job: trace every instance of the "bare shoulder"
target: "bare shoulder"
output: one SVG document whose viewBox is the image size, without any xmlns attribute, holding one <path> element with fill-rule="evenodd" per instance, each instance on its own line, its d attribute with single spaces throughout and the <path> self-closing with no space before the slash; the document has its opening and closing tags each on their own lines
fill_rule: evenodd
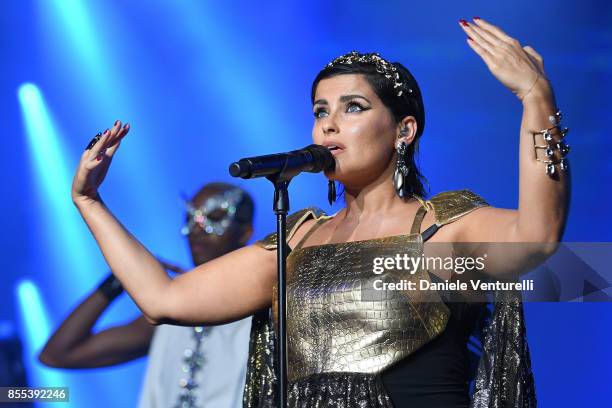
<svg viewBox="0 0 612 408">
<path fill-rule="evenodd" d="M 506 236 L 506 232 L 512 227 L 517 211 L 487 206 L 477 208 L 454 221 L 445 225 L 432 237 L 432 241 L 459 242 L 495 242 Z M 434 215 L 429 213 L 426 217 L 429 226 L 434 223 Z"/>
<path fill-rule="evenodd" d="M 316 223 L 318 219 L 310 218 L 302 223 L 297 229 L 289 241 L 288 244 L 290 248 L 294 248 L 304 237 L 308 232 Z"/>
</svg>

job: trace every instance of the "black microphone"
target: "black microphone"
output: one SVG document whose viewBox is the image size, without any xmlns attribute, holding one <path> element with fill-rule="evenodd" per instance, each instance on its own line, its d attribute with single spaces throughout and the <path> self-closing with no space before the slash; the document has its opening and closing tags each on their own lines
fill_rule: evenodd
<svg viewBox="0 0 612 408">
<path fill-rule="evenodd" d="M 302 149 L 292 151 L 285 153 L 281 153 L 240 159 L 229 166 L 229 173 L 234 177 L 240 177 L 244 179 L 273 176 L 281 173 L 285 177 L 292 177 L 303 171 L 308 172 L 315 173 L 327 170 L 333 170 L 335 167 L 335 160 L 328 148 L 316 144 L 312 144 Z"/>
</svg>

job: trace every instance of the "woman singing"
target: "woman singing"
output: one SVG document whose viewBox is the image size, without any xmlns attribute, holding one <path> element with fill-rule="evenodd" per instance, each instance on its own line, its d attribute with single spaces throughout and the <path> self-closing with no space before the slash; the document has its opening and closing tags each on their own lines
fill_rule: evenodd
<svg viewBox="0 0 612 408">
<path fill-rule="evenodd" d="M 376 279 L 398 280 L 405 276 L 395 270 L 381 275 L 372 274 L 372 258 L 400 255 L 421 256 L 424 242 L 457 243 L 534 243 L 521 251 L 515 251 L 501 262 L 491 262 L 483 273 L 493 279 L 503 278 L 551 254 L 550 246 L 561 239 L 567 212 L 569 177 L 561 118 L 539 54 L 479 17 L 472 22 L 460 21 L 470 47 L 482 58 L 493 75 L 516 95 L 524 107 L 519 138 L 519 201 L 517 210 L 494 208 L 469 190 L 443 192 L 427 200 L 420 173 L 413 159 L 426 122 L 420 88 L 408 70 L 375 54 L 348 53 L 332 61 L 316 76 L 311 93 L 314 115 L 313 142 L 328 147 L 336 159 L 335 170 L 327 172 L 331 199 L 335 198 L 334 180 L 343 184 L 346 206 L 331 218 L 313 209 L 301 210 L 288 218 L 289 255 L 287 284 L 289 406 L 294 407 L 399 407 L 536 406 L 520 301 L 511 294 L 500 294 L 483 343 L 483 352 L 471 398 L 467 385 L 470 377 L 466 356 L 467 340 L 479 317 L 479 306 L 465 302 L 453 302 L 442 292 L 382 291 L 370 299 L 366 296 Z M 205 325 L 234 321 L 271 307 L 276 277 L 275 235 L 220 257 L 171 280 L 157 260 L 114 217 L 97 193 L 128 126 L 118 121 L 83 154 L 73 182 L 72 198 L 114 272 L 150 322 Z M 261 337 L 252 343 L 251 367 L 245 393 L 245 406 L 264 406 L 275 376 L 257 363 L 270 343 Z M 433 282 L 447 278 L 422 268 L 410 275 Z M 488 245 L 478 245 L 470 255 L 486 252 Z M 255 324 L 254 337 L 263 334 Z"/>
</svg>

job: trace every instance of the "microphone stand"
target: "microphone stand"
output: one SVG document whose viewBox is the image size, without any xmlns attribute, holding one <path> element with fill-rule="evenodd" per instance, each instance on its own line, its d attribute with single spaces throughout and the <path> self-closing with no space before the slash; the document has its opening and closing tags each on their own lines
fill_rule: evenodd
<svg viewBox="0 0 612 408">
<path fill-rule="evenodd" d="M 277 219 L 277 280 L 278 328 L 277 338 L 278 385 L 278 395 L 279 407 L 287 408 L 287 367 L 288 363 L 286 327 L 287 320 L 286 287 L 286 260 L 289 250 L 287 244 L 286 217 L 289 210 L 289 203 L 288 186 L 293 177 L 302 171 L 317 172 L 335 166 L 335 161 L 327 148 L 317 145 L 311 145 L 304 149 L 293 151 L 286 154 L 263 156 L 243 159 L 230 165 L 229 171 L 232 176 L 245 178 L 260 177 L 271 168 L 281 168 L 280 172 L 275 172 L 265 177 L 274 184 L 274 196 L 273 209 Z"/>
<path fill-rule="evenodd" d="M 286 326 L 286 260 L 288 253 L 286 226 L 286 217 L 289 210 L 289 202 L 288 185 L 295 174 L 286 174 L 283 170 L 281 172 L 266 178 L 274 184 L 274 195 L 273 210 L 276 215 L 277 221 L 277 293 L 278 315 L 277 351 L 278 371 L 278 395 L 279 407 L 283 408 L 287 408 L 287 349 Z"/>
</svg>

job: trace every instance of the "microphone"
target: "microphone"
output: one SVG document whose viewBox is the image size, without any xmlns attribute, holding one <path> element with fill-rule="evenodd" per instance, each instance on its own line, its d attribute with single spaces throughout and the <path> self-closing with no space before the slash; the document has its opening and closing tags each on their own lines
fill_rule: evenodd
<svg viewBox="0 0 612 408">
<path fill-rule="evenodd" d="M 316 144 L 312 144 L 304 148 L 288 152 L 240 159 L 229 166 L 229 173 L 234 177 L 240 177 L 244 179 L 273 176 L 282 173 L 283 177 L 292 177 L 304 171 L 307 172 L 315 173 L 327 170 L 333 170 L 335 167 L 335 160 L 328 148 Z"/>
</svg>

